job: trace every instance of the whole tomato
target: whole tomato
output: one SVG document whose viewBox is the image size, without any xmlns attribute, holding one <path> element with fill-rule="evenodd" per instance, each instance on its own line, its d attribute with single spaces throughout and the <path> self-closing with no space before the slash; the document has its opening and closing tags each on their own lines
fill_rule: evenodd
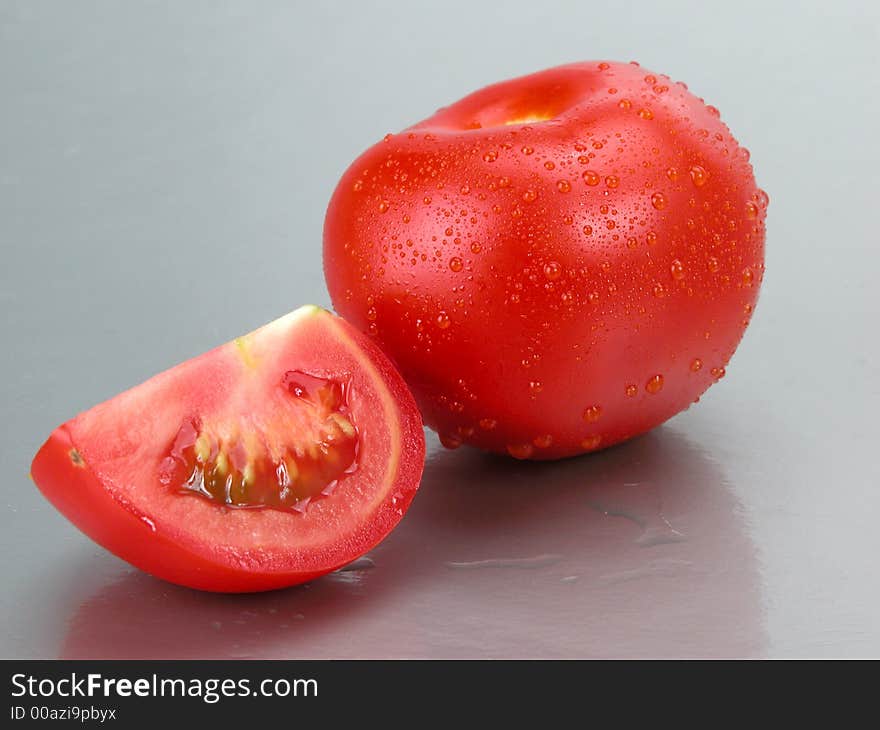
<svg viewBox="0 0 880 730">
<path fill-rule="evenodd" d="M 558 67 L 484 88 L 370 148 L 346 170 L 329 204 L 324 229 L 324 272 L 335 308 L 353 324 L 371 335 L 398 365 L 414 393 L 427 422 L 450 448 L 465 443 L 520 458 L 553 459 L 601 448 L 649 430 L 685 408 L 721 377 L 752 315 L 764 269 L 766 194 L 756 186 L 748 151 L 737 143 L 715 109 L 690 93 L 685 85 L 631 63 L 585 62 Z"/>
</svg>

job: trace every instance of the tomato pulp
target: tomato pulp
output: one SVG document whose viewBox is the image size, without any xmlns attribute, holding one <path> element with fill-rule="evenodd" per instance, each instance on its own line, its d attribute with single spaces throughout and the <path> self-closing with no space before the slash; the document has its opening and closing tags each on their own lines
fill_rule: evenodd
<svg viewBox="0 0 880 730">
<path fill-rule="evenodd" d="M 345 565 L 377 544 L 400 521 L 418 486 L 424 462 L 424 438 L 418 409 L 398 373 L 372 342 L 339 318 L 315 307 L 304 307 L 249 334 L 173 368 L 57 427 L 33 460 L 31 475 L 45 496 L 87 535 L 125 560 L 160 578 L 195 588 L 229 592 L 265 590 L 304 582 Z"/>
<path fill-rule="evenodd" d="M 336 311 L 373 338 L 391 356 L 412 388 L 426 421 L 450 448 L 465 443 L 520 458 L 558 458 L 609 446 L 654 427 L 685 408 L 721 377 L 752 315 L 763 274 L 767 195 L 756 186 L 748 151 L 739 145 L 717 113 L 679 83 L 631 64 L 584 61 L 483 88 L 399 134 L 389 135 L 358 158 L 343 175 L 328 207 L 324 232 L 324 272 Z"/>
</svg>

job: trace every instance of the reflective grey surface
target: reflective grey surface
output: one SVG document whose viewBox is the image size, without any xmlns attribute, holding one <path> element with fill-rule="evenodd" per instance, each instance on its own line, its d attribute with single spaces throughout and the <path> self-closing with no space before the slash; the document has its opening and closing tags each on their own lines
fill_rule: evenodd
<svg viewBox="0 0 880 730">
<path fill-rule="evenodd" d="M 603 5 L 579 2 L 394 4 L 234 3 L 0 2 L 0 248 L 2 457 L 0 657 L 880 656 L 878 553 L 880 549 L 880 467 L 875 456 L 880 390 L 877 274 L 877 83 L 878 11 L 866 3 L 802 4 L 796 15 L 762 3 Z M 543 465 L 514 463 L 464 450 L 444 452 L 432 437 L 422 490 L 399 528 L 361 564 L 307 586 L 256 596 L 213 596 L 173 587 L 141 574 L 89 542 L 47 504 L 26 477 L 30 459 L 54 425 L 156 372 L 309 301 L 329 305 L 321 274 L 320 239 L 324 208 L 338 176 L 361 149 L 485 83 L 584 57 L 631 59 L 682 80 L 713 104 L 752 154 L 759 182 L 771 195 L 766 279 L 755 317 L 725 379 L 692 408 L 645 438 L 589 457 Z"/>
</svg>

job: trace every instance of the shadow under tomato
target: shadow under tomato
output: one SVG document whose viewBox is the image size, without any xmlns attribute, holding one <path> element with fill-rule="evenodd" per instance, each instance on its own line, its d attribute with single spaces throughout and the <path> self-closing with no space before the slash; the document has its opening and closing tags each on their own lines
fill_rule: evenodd
<svg viewBox="0 0 880 730">
<path fill-rule="evenodd" d="M 761 654 L 765 642 L 756 557 L 736 501 L 714 462 L 669 426 L 631 442 L 590 456 L 550 463 L 522 463 L 465 450 L 430 454 L 421 490 L 400 527 L 365 560 L 307 585 L 265 594 L 229 596 L 206 594 L 172 586 L 128 569 L 75 608 L 60 653 L 65 658 L 139 658 L 252 657 L 281 658 L 366 657 L 583 657 L 616 656 L 748 656 Z"/>
</svg>

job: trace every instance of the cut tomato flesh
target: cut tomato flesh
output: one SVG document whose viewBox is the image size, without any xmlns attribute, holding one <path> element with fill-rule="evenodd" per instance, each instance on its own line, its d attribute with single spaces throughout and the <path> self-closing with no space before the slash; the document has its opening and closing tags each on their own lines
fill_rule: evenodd
<svg viewBox="0 0 880 730">
<path fill-rule="evenodd" d="M 312 499 L 330 495 L 341 477 L 354 473 L 357 467 L 358 435 L 347 401 L 348 384 L 315 377 L 299 371 L 287 371 L 275 389 L 260 382 L 254 398 L 263 397 L 263 416 L 259 418 L 238 409 L 210 419 L 188 419 L 180 427 L 168 453 L 160 465 L 160 482 L 184 493 L 198 494 L 230 507 L 265 507 L 288 508 L 304 511 Z"/>
<path fill-rule="evenodd" d="M 31 476 L 50 501 L 92 538 L 121 557 L 155 575 L 187 586 L 222 591 L 261 590 L 299 583 L 338 568 L 372 548 L 398 523 L 416 490 L 424 462 L 424 437 L 416 405 L 395 369 L 371 342 L 337 317 L 315 307 L 304 307 L 243 337 L 175 367 L 69 421 L 56 430 L 34 459 Z"/>
</svg>

